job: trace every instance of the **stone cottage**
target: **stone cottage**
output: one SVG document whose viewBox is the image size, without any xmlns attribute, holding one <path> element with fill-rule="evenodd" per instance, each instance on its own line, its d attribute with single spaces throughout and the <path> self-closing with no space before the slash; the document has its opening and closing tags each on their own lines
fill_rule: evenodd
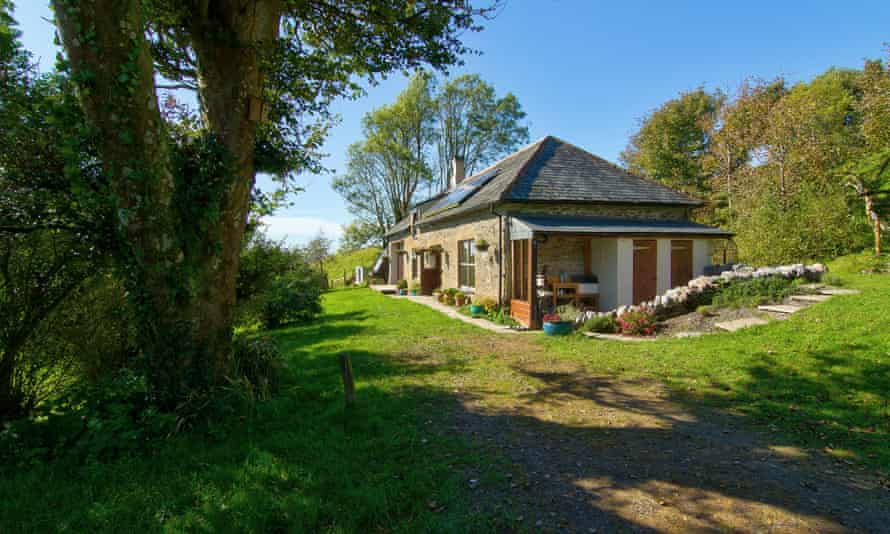
<svg viewBox="0 0 890 534">
<path fill-rule="evenodd" d="M 674 189 L 638 176 L 558 138 L 548 136 L 520 149 L 473 176 L 465 177 L 461 160 L 455 161 L 449 189 L 414 206 L 409 216 L 395 224 L 387 233 L 390 284 L 402 279 L 417 282 L 427 295 L 437 288 L 458 287 L 475 298 L 490 297 L 510 307 L 512 317 L 529 327 L 539 327 L 542 311 L 569 301 L 585 307 L 605 310 L 646 301 L 703 273 L 711 258 L 713 241 L 731 237 L 728 232 L 689 221 L 690 211 L 702 203 Z"/>
</svg>

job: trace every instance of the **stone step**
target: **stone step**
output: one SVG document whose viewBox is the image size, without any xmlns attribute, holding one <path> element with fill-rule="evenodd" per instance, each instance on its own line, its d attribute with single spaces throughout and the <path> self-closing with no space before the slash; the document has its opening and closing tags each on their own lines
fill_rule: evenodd
<svg viewBox="0 0 890 534">
<path fill-rule="evenodd" d="M 859 290 L 852 289 L 838 288 L 824 288 L 819 291 L 820 294 L 829 296 L 842 295 L 852 295 L 859 294 Z"/>
<path fill-rule="evenodd" d="M 655 341 L 656 337 L 648 337 L 626 336 L 615 334 L 610 334 L 591 332 L 584 332 L 583 335 L 593 338 L 600 339 L 624 342 L 644 342 Z"/>
<path fill-rule="evenodd" d="M 767 324 L 769 322 L 761 318 L 751 317 L 716 323 L 713 325 L 719 329 L 731 332 L 750 327 Z"/>
<path fill-rule="evenodd" d="M 798 306 L 779 304 L 774 305 L 762 305 L 758 306 L 758 310 L 763 311 L 784 314 L 792 314 L 805 308 L 802 306 Z"/>
<path fill-rule="evenodd" d="M 826 295 L 818 294 L 820 295 L 810 294 L 804 294 L 800 295 L 793 295 L 789 298 L 793 301 L 797 301 L 807 303 L 816 303 L 823 302 L 831 298 L 831 295 Z"/>
</svg>

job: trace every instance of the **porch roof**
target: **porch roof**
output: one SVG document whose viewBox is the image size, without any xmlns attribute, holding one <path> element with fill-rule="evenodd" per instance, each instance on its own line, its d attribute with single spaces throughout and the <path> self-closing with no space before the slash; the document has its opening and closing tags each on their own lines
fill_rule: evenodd
<svg viewBox="0 0 890 534">
<path fill-rule="evenodd" d="M 660 220 L 649 220 L 570 216 L 518 215 L 511 217 L 511 239 L 527 239 L 534 233 L 553 233 L 614 236 L 629 235 L 642 236 L 655 235 L 674 235 L 728 238 L 735 234 L 724 230 L 688 221 Z"/>
</svg>

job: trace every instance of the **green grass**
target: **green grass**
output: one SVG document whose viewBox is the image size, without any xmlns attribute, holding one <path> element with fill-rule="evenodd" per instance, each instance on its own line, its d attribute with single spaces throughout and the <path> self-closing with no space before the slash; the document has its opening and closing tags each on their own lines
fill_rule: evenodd
<svg viewBox="0 0 890 534">
<path fill-rule="evenodd" d="M 742 331 L 703 336 L 699 338 L 662 340 L 648 345 L 592 340 L 580 337 L 543 339 L 552 355 L 583 362 L 595 373 L 654 377 L 667 383 L 681 400 L 730 409 L 779 434 L 791 444 L 822 448 L 828 453 L 855 462 L 890 470 L 890 297 L 890 275 L 859 275 L 862 266 L 873 263 L 868 253 L 839 259 L 830 265 L 831 274 L 840 278 L 846 287 L 861 289 L 861 295 L 839 296 L 780 321 Z"/>
<path fill-rule="evenodd" d="M 366 276 L 370 277 L 370 271 L 378 257 L 381 250 L 379 247 L 370 247 L 346 253 L 339 253 L 334 255 L 325 262 L 325 270 L 330 280 L 341 280 L 344 274 L 350 277 L 354 275 L 355 267 L 360 266 L 365 267 L 366 272 Z"/>
<path fill-rule="evenodd" d="M 594 340 L 583 337 L 497 336 L 403 299 L 391 299 L 363 289 L 334 291 L 324 296 L 325 316 L 313 324 L 275 331 L 290 364 L 280 396 L 232 419 L 219 429 L 225 436 L 182 435 L 160 445 L 148 456 L 82 466 L 58 462 L 25 470 L 0 465 L 0 532 L 67 531 L 295 531 L 356 532 L 473 531 L 502 528 L 497 519 L 477 516 L 473 491 L 467 489 L 467 478 L 497 481 L 506 459 L 469 446 L 443 415 L 461 407 L 455 391 L 490 395 L 487 401 L 509 407 L 536 378 L 519 373 L 504 357 L 522 347 L 547 349 L 531 357 L 579 362 L 596 375 L 653 377 L 668 384 L 683 403 L 724 407 L 765 428 L 773 442 L 822 448 L 851 462 L 890 469 L 890 275 L 857 275 L 865 258 L 845 258 L 832 265 L 832 273 L 862 294 L 834 298 L 779 322 L 735 333 L 636 344 Z M 357 382 L 358 404 L 351 414 L 344 412 L 337 353 L 350 353 Z"/>
<path fill-rule="evenodd" d="M 453 402 L 443 395 L 443 377 L 461 373 L 469 358 L 452 350 L 447 340 L 466 331 L 467 326 L 405 301 L 395 301 L 364 290 L 343 290 L 326 295 L 327 316 L 313 324 L 274 332 L 290 361 L 282 395 L 258 406 L 255 415 L 244 414 L 227 423 L 224 438 L 212 440 L 202 435 L 186 435 L 170 440 L 150 456 L 84 466 L 56 463 L 23 470 L 0 467 L 0 532 L 57 531 L 285 531 L 364 532 L 384 528 L 394 532 L 435 531 L 463 531 L 483 525 L 468 511 L 467 470 L 480 463 L 477 454 L 456 438 L 433 433 L 444 402 Z M 350 414 L 345 414 L 337 355 L 341 350 L 350 353 L 357 379 L 358 404 Z M 414 331 L 438 349 L 435 365 L 421 364 L 403 355 L 403 331 Z"/>
</svg>

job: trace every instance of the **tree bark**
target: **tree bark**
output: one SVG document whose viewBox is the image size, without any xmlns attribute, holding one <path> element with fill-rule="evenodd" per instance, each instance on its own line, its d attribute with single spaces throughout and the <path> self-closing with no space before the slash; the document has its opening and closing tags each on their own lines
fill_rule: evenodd
<svg viewBox="0 0 890 534">
<path fill-rule="evenodd" d="M 199 94 L 208 127 L 232 157 L 232 176 L 219 177 L 224 184 L 218 197 L 207 200 L 219 209 L 219 218 L 195 230 L 196 221 L 179 220 L 175 204 L 177 187 L 187 187 L 174 174 L 169 143 L 157 102 L 149 44 L 145 37 L 140 0 L 81 0 L 75 9 L 69 7 L 70 0 L 53 0 L 63 44 L 68 54 L 87 117 L 98 128 L 104 169 L 110 178 L 119 216 L 118 220 L 130 291 L 134 294 L 140 343 L 149 363 L 149 378 L 158 403 L 173 408 L 191 391 L 220 383 L 228 370 L 235 300 L 235 286 L 241 241 L 245 227 L 254 172 L 253 156 L 255 127 L 248 114 L 250 97 L 262 97 L 263 80 L 259 65 L 264 46 L 276 38 L 281 8 L 277 1 L 244 3 L 236 0 L 200 3 L 190 18 L 190 33 L 198 61 Z M 190 244 L 182 238 L 184 229 L 201 232 L 198 244 Z"/>
</svg>

